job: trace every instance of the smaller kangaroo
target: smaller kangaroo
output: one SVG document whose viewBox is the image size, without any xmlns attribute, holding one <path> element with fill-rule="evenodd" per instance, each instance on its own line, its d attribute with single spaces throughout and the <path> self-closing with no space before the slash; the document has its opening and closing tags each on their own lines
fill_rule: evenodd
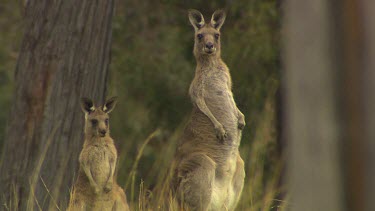
<svg viewBox="0 0 375 211">
<path fill-rule="evenodd" d="M 85 138 L 83 148 L 80 154 L 79 159 L 80 166 L 77 180 L 75 184 L 72 196 L 68 210 L 75 211 L 88 211 L 125 210 L 129 210 L 125 194 L 122 188 L 118 185 L 114 176 L 117 160 L 117 151 L 115 147 L 113 139 L 109 135 L 109 114 L 114 108 L 118 99 L 114 97 L 105 102 L 103 106 L 96 107 L 91 99 L 85 98 L 81 98 L 81 107 L 85 114 L 85 123 L 84 134 Z"/>
</svg>

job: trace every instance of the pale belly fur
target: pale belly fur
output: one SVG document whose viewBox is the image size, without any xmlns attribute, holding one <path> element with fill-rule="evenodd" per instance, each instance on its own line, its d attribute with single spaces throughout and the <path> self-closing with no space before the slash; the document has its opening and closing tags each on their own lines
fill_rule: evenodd
<svg viewBox="0 0 375 211">
<path fill-rule="evenodd" d="M 213 211 L 228 210 L 232 210 L 237 197 L 234 193 L 232 181 L 234 173 L 235 173 L 237 161 L 237 154 L 232 154 L 232 156 L 230 157 L 222 168 L 222 169 L 224 173 L 222 178 L 217 178 L 217 177 L 214 179 L 212 192 L 210 205 L 209 210 Z"/>
<path fill-rule="evenodd" d="M 110 162 L 109 163 L 110 157 L 109 159 L 110 153 L 105 150 L 95 150 L 90 155 L 90 159 L 92 164 L 91 167 L 91 173 L 93 177 L 93 179 L 100 187 L 104 187 L 106 184 L 110 175 L 111 171 Z"/>
</svg>

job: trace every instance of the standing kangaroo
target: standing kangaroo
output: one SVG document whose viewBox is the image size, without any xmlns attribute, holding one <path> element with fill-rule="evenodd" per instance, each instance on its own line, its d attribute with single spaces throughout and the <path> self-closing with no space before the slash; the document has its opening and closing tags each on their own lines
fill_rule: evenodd
<svg viewBox="0 0 375 211">
<path fill-rule="evenodd" d="M 116 183 L 116 179 L 114 175 L 117 159 L 117 151 L 115 147 L 113 139 L 109 135 L 109 118 L 108 114 L 112 111 L 116 104 L 116 98 L 112 98 L 106 101 L 104 105 L 99 107 L 95 107 L 93 101 L 82 97 L 81 106 L 85 114 L 85 138 L 83 148 L 79 157 L 80 166 L 77 180 L 75 184 L 70 204 L 68 210 L 74 211 L 79 210 L 92 211 L 119 210 L 117 211 L 129 210 L 125 194 L 122 188 Z"/>
<path fill-rule="evenodd" d="M 193 109 L 191 117 L 185 129 L 176 152 L 174 163 L 174 174 L 172 182 L 172 186 L 179 202 L 180 206 L 189 210 L 234 210 L 239 200 L 243 187 L 245 174 L 243 161 L 239 154 L 238 148 L 240 143 L 242 131 L 245 125 L 244 116 L 237 107 L 232 94 L 232 82 L 228 68 L 221 58 L 220 29 L 224 22 L 226 16 L 224 10 L 219 10 L 213 13 L 210 23 L 205 23 L 203 15 L 198 10 L 189 10 L 189 19 L 195 30 L 195 38 L 194 53 L 197 63 L 195 76 L 190 86 L 189 94 L 193 103 Z"/>
</svg>

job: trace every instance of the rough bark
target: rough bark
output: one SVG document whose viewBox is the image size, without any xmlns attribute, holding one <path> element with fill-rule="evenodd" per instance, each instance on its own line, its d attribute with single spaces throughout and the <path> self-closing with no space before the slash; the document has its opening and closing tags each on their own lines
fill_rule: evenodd
<svg viewBox="0 0 375 211">
<path fill-rule="evenodd" d="M 87 96 L 98 102 L 103 101 L 105 97 L 108 68 L 110 58 L 111 24 L 114 4 L 113 0 L 82 1 L 68 0 L 42 0 L 28 2 L 25 15 L 26 28 L 15 72 L 15 80 L 16 84 L 13 103 L 8 122 L 2 160 L 0 168 L 0 181 L 1 205 L 5 204 L 11 209 L 30 210 L 39 207 L 45 210 L 59 208 L 64 210 L 69 198 L 69 193 L 78 165 L 77 159 L 83 143 L 83 115 L 80 109 L 79 100 L 81 96 Z"/>
</svg>

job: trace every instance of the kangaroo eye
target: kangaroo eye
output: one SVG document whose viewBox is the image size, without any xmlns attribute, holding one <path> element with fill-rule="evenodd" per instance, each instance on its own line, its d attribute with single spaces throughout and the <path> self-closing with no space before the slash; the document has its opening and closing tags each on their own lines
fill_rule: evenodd
<svg viewBox="0 0 375 211">
<path fill-rule="evenodd" d="M 109 119 L 105 119 L 105 123 L 108 127 L 109 121 Z"/>
<path fill-rule="evenodd" d="M 215 34 L 215 38 L 218 39 L 219 39 L 220 35 L 219 34 Z"/>
<path fill-rule="evenodd" d="M 98 122 L 96 119 L 95 119 L 91 120 L 92 127 L 93 126 L 97 126 Z"/>
<path fill-rule="evenodd" d="M 198 34 L 197 36 L 200 41 L 203 37 L 203 34 Z"/>
</svg>

